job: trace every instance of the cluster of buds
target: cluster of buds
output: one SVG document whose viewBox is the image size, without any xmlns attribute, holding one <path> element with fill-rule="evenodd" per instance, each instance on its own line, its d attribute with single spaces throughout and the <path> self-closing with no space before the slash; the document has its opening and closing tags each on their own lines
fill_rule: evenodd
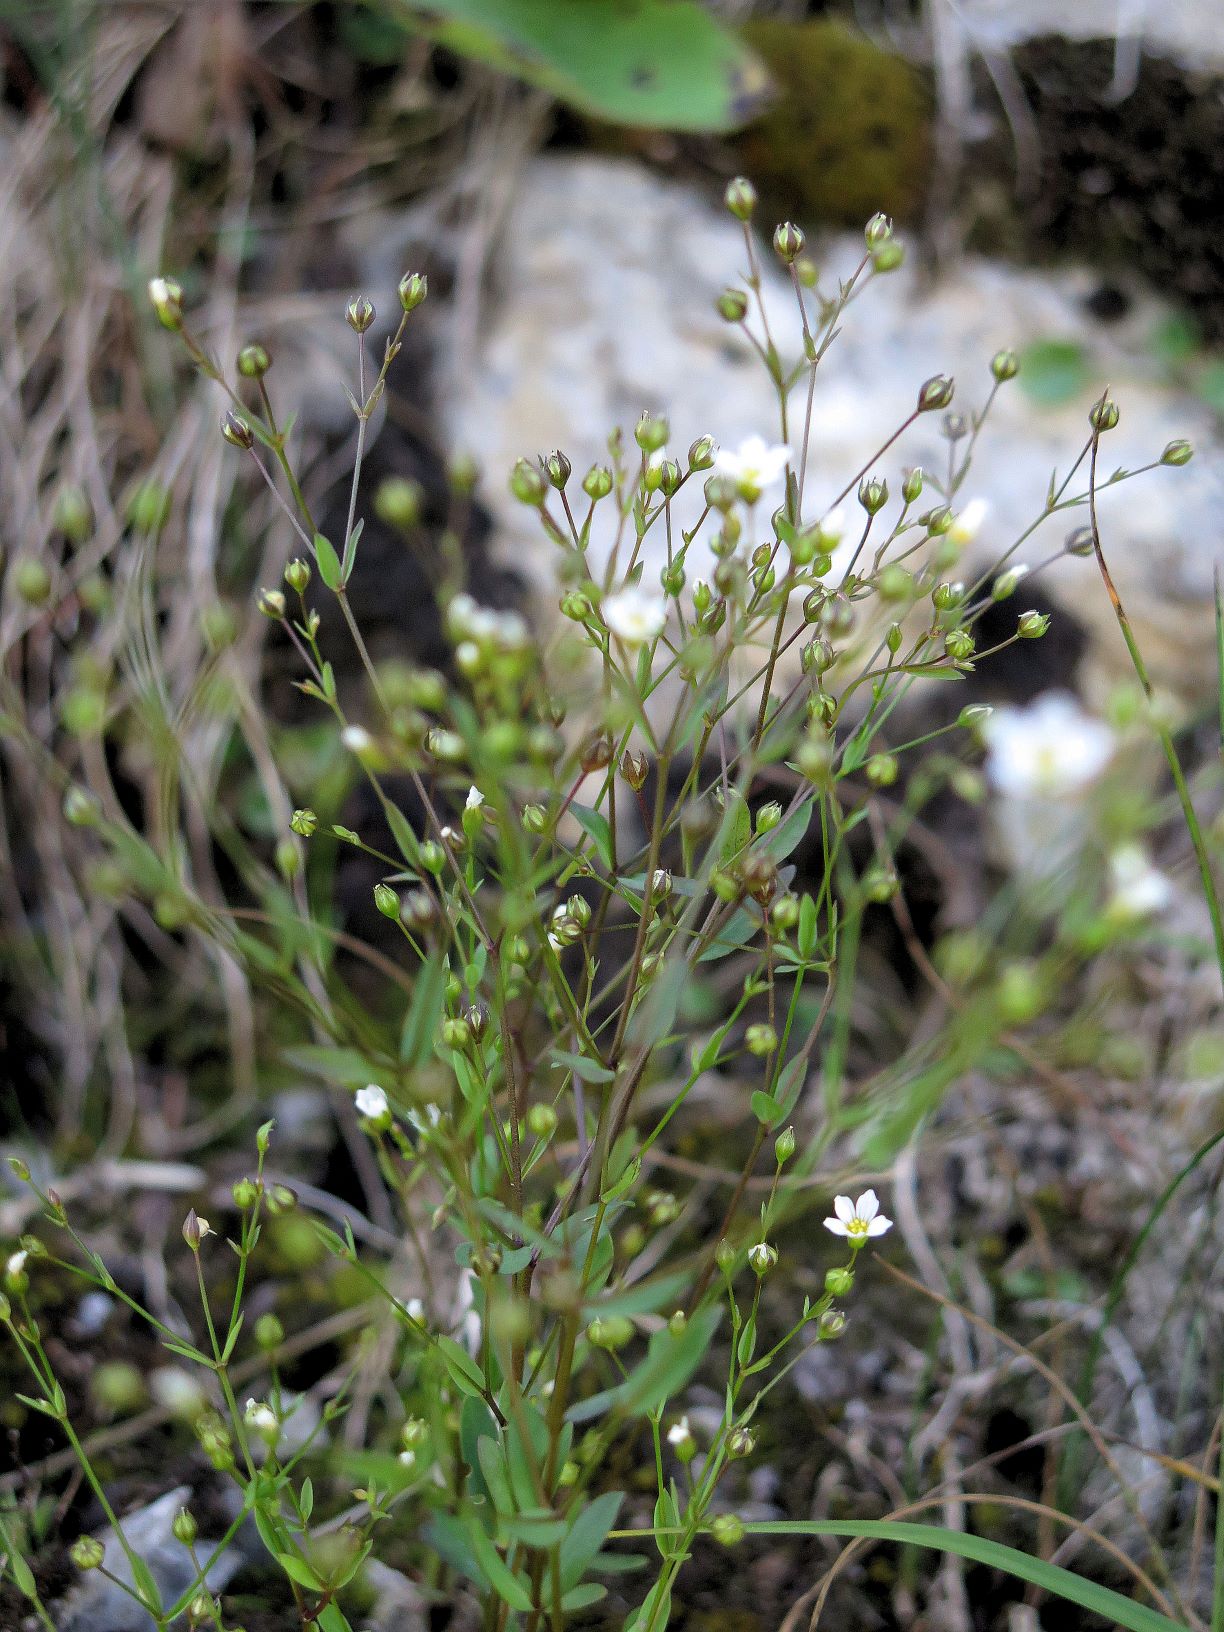
<svg viewBox="0 0 1224 1632">
<path fill-rule="evenodd" d="M 591 910 L 586 900 L 575 894 L 554 909 L 548 936 L 549 945 L 557 952 L 580 941 L 584 931 L 590 922 Z"/>
<path fill-rule="evenodd" d="M 532 648 L 530 631 L 525 619 L 518 612 L 497 610 L 481 606 L 466 592 L 453 597 L 446 610 L 446 631 L 454 644 L 456 665 L 469 679 L 492 672 L 507 679 L 521 675 L 530 660 Z"/>
</svg>

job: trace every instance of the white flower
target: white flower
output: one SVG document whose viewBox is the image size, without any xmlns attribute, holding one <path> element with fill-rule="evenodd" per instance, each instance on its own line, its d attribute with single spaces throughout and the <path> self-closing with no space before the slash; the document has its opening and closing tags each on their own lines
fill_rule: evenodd
<svg viewBox="0 0 1224 1632">
<path fill-rule="evenodd" d="M 18 1277 L 23 1273 L 28 1257 L 28 1251 L 20 1250 L 9 1256 L 5 1265 L 5 1275 L 9 1277 Z"/>
<path fill-rule="evenodd" d="M 955 544 L 964 548 L 976 539 L 989 512 L 990 506 L 987 500 L 979 497 L 970 500 L 961 511 L 954 516 L 946 536 Z"/>
<path fill-rule="evenodd" d="M 404 1310 L 410 1320 L 418 1324 L 424 1324 L 425 1311 L 423 1301 L 420 1297 L 411 1297 L 405 1303 Z"/>
<path fill-rule="evenodd" d="M 369 752 L 373 745 L 373 740 L 369 732 L 364 728 L 358 725 L 349 725 L 342 730 L 340 739 L 343 746 L 351 752 L 359 756 Z"/>
<path fill-rule="evenodd" d="M 474 785 L 470 787 L 465 804 L 465 808 L 469 810 L 478 809 L 484 804 L 484 797 Z"/>
<path fill-rule="evenodd" d="M 768 444 L 757 434 L 746 438 L 737 449 L 720 449 L 715 457 L 714 469 L 717 474 L 727 477 L 738 485 L 741 495 L 747 502 L 755 502 L 766 491 L 776 486 L 783 478 L 792 457 L 790 447 L 779 444 Z"/>
<path fill-rule="evenodd" d="M 1140 919 L 1159 913 L 1169 905 L 1173 895 L 1172 886 L 1165 874 L 1153 866 L 1141 845 L 1132 843 L 1120 846 L 1114 850 L 1109 859 L 1111 886 L 1109 909 L 1112 915 L 1128 920 Z"/>
<path fill-rule="evenodd" d="M 390 1126 L 391 1113 L 387 1096 L 383 1088 L 375 1084 L 369 1084 L 357 1091 L 354 1102 L 357 1111 L 360 1116 L 376 1124 Z"/>
<path fill-rule="evenodd" d="M 835 1217 L 824 1219 L 824 1226 L 836 1235 L 849 1239 L 857 1249 L 868 1239 L 881 1236 L 892 1227 L 892 1221 L 879 1212 L 879 1202 L 874 1190 L 868 1190 L 854 1202 L 847 1196 L 837 1196 L 834 1200 Z"/>
<path fill-rule="evenodd" d="M 1105 723 L 1086 713 L 1069 694 L 1051 691 L 1024 708 L 1000 707 L 980 726 L 988 747 L 987 774 L 998 792 L 1018 798 L 1056 798 L 1082 792 L 1098 778 L 1112 757 L 1115 745 L 1114 735 Z"/>
<path fill-rule="evenodd" d="M 270 1446 L 274 1445 L 279 1436 L 281 1425 L 276 1414 L 269 1405 L 251 1398 L 247 1401 L 244 1413 L 244 1421 L 246 1426 Z"/>
<path fill-rule="evenodd" d="M 605 597 L 601 605 L 601 613 L 608 628 L 627 646 L 632 648 L 644 645 L 661 633 L 666 623 L 666 604 L 662 595 L 650 594 L 638 585 L 631 585 Z"/>
</svg>

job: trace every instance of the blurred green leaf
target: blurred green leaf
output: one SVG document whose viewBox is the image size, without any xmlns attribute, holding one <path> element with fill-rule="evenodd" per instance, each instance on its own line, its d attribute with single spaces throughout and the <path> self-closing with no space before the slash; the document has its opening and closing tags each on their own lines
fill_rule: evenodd
<svg viewBox="0 0 1224 1632">
<path fill-rule="evenodd" d="M 1045 406 L 1058 406 L 1068 403 L 1089 385 L 1091 377 L 1089 361 L 1084 347 L 1076 341 L 1049 339 L 1034 342 L 1021 352 L 1019 379 L 1021 386 L 1034 401 Z"/>
</svg>

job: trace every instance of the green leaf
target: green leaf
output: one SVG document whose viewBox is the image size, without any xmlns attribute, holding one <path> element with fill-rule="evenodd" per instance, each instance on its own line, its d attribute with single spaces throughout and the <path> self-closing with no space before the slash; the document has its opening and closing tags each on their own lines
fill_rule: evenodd
<svg viewBox="0 0 1224 1632">
<path fill-rule="evenodd" d="M 504 1515 L 515 1513 L 517 1504 L 512 1493 L 505 1457 L 501 1443 L 493 1437 L 486 1436 L 479 1439 L 476 1449 L 480 1468 L 490 1497 L 497 1512 Z"/>
<path fill-rule="evenodd" d="M 435 1341 L 453 1383 L 466 1395 L 483 1397 L 485 1385 L 483 1376 L 476 1362 L 453 1339 L 441 1334 Z"/>
<path fill-rule="evenodd" d="M 37 1589 L 34 1576 L 26 1560 L 9 1545 L 8 1568 L 19 1591 L 26 1597 L 32 1600 L 37 1597 Z"/>
<path fill-rule="evenodd" d="M 343 578 L 340 560 L 331 542 L 322 534 L 315 533 L 313 543 L 314 553 L 320 576 L 326 587 L 334 591 L 340 588 Z"/>
<path fill-rule="evenodd" d="M 345 545 L 342 567 L 342 579 L 347 582 L 354 566 L 357 547 L 364 527 L 364 518 L 357 521 Z"/>
<path fill-rule="evenodd" d="M 772 1095 L 757 1089 L 750 1096 L 751 1109 L 758 1122 L 766 1128 L 771 1128 L 779 1121 L 784 1113 L 781 1104 Z"/>
<path fill-rule="evenodd" d="M 760 918 L 739 907 L 716 934 L 697 961 L 701 963 L 716 961 L 742 948 L 752 937 L 760 927 Z"/>
<path fill-rule="evenodd" d="M 420 1066 L 430 1059 L 443 1007 L 447 973 L 446 961 L 441 951 L 435 950 L 420 969 L 409 1006 L 405 1015 L 401 1032 L 399 1051 L 401 1062 L 410 1067 Z"/>
<path fill-rule="evenodd" d="M 752 819 L 746 800 L 738 790 L 731 790 L 727 797 L 727 806 L 724 818 L 722 842 L 720 848 L 720 859 L 724 864 L 742 852 L 750 842 L 752 835 Z"/>
<path fill-rule="evenodd" d="M 687 959 L 674 955 L 656 976 L 633 1012 L 627 1028 L 627 1039 L 631 1047 L 652 1049 L 660 1044 L 673 1027 L 684 982 L 689 973 Z"/>
<path fill-rule="evenodd" d="M 562 1609 L 568 1612 L 588 1607 L 602 1600 L 607 1594 L 607 1588 L 599 1583 L 592 1582 L 579 1585 L 564 1593 L 561 1601 Z"/>
<path fill-rule="evenodd" d="M 614 872 L 611 833 L 608 821 L 601 812 L 576 803 L 570 805 L 569 810 L 592 841 L 601 860 L 609 873 Z"/>
<path fill-rule="evenodd" d="M 818 916 L 815 902 L 812 896 L 806 894 L 801 898 L 799 920 L 797 928 L 797 945 L 800 955 L 806 960 L 812 957 L 817 944 L 818 934 Z"/>
<path fill-rule="evenodd" d="M 554 1049 L 549 1051 L 549 1057 L 559 1066 L 571 1072 L 585 1082 L 593 1083 L 603 1083 L 615 1080 L 615 1072 L 600 1063 L 585 1056 Z"/>
<path fill-rule="evenodd" d="M 577 1403 L 567 1414 L 569 1421 L 585 1421 L 615 1407 L 630 1416 L 646 1415 L 659 1408 L 689 1380 L 706 1352 L 722 1314 L 721 1307 L 714 1305 L 699 1311 L 678 1335 L 665 1326 L 651 1337 L 646 1357 L 618 1387 Z"/>
<path fill-rule="evenodd" d="M 810 799 L 804 801 L 788 816 L 758 841 L 758 846 L 778 862 L 789 857 L 802 841 L 810 825 L 815 808 L 815 800 Z"/>
<path fill-rule="evenodd" d="M 756 58 L 696 0 L 555 0 L 430 0 L 424 17 L 404 7 L 405 16 L 440 44 L 522 78 L 583 111 L 616 123 L 681 130 L 729 130 L 745 124 L 762 106 L 769 80 Z"/>
<path fill-rule="evenodd" d="M 563 1590 L 568 1591 L 578 1583 L 614 1525 L 624 1498 L 623 1492 L 608 1492 L 595 1499 L 576 1517 L 560 1547 L 561 1582 Z"/>
<path fill-rule="evenodd" d="M 472 1545 L 468 1528 L 455 1517 L 445 1514 L 435 1514 L 424 1527 L 423 1538 L 450 1566 L 466 1576 L 485 1592 L 489 1591 L 490 1581 Z"/>
<path fill-rule="evenodd" d="M 530 1611 L 531 1599 L 527 1584 L 512 1572 L 476 1519 L 472 1517 L 467 1520 L 465 1527 L 467 1537 L 481 1568 L 496 1592 L 510 1608 L 523 1612 Z"/>
<path fill-rule="evenodd" d="M 604 1318 L 613 1315 L 635 1315 L 675 1306 L 691 1287 L 692 1277 L 689 1271 L 681 1270 L 640 1283 L 632 1287 L 583 1303 L 583 1319 Z"/>
<path fill-rule="evenodd" d="M 288 1576 L 298 1584 L 312 1591 L 323 1591 L 323 1583 L 312 1567 L 304 1560 L 291 1553 L 282 1552 L 277 1554 L 277 1561 Z"/>
<path fill-rule="evenodd" d="M 419 865 L 419 843 L 407 819 L 396 805 L 387 800 L 384 807 L 386 818 L 396 845 L 405 859 L 414 866 Z"/>
<path fill-rule="evenodd" d="M 748 1523 L 745 1527 L 747 1534 L 833 1536 L 891 1541 L 949 1553 L 1002 1571 L 1097 1614 L 1106 1621 L 1129 1632 L 1185 1632 L 1182 1624 L 1095 1582 L 1000 1543 L 938 1526 L 917 1523 L 865 1521 L 791 1521 Z"/>
</svg>

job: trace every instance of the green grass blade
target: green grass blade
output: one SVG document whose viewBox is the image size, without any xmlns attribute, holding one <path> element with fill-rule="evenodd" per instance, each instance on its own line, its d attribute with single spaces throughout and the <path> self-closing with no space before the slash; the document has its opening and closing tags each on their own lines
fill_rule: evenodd
<svg viewBox="0 0 1224 1632">
<path fill-rule="evenodd" d="M 746 1534 L 833 1536 L 891 1541 L 950 1553 L 1004 1572 L 1105 1618 L 1128 1632 L 1186 1632 L 1183 1624 L 1079 1575 L 1002 1544 L 938 1526 L 915 1523 L 885 1521 L 803 1522 L 802 1521 L 747 1523 Z"/>
</svg>

